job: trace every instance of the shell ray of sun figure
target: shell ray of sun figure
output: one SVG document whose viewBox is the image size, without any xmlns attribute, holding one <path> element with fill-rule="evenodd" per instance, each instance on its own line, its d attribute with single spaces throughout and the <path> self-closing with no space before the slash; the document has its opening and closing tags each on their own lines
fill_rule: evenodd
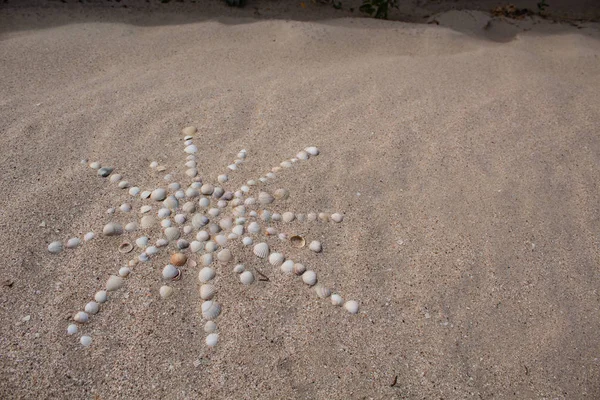
<svg viewBox="0 0 600 400">
<path fill-rule="evenodd" d="M 203 317 L 211 327 L 206 333 L 205 342 L 209 348 L 216 346 L 220 336 L 215 333 L 223 305 L 218 302 L 218 289 L 213 282 L 219 271 L 229 271 L 233 275 L 239 275 L 238 284 L 249 285 L 268 278 L 259 271 L 253 273 L 240 264 L 226 268 L 222 266 L 234 263 L 235 258 L 228 244 L 239 240 L 246 252 L 243 256 L 276 268 L 272 269 L 288 277 L 299 276 L 307 291 L 316 284 L 312 290 L 320 298 L 344 309 L 350 314 L 358 314 L 359 304 L 354 300 L 344 301 L 340 294 L 334 293 L 317 276 L 318 265 L 307 268 L 301 260 L 293 261 L 280 251 L 274 253 L 267 243 L 267 238 L 272 237 L 289 242 L 290 246 L 297 249 L 304 247 L 305 238 L 278 231 L 276 227 L 283 228 L 292 221 L 302 223 L 341 223 L 345 217 L 340 213 L 309 212 L 305 214 L 295 214 L 290 211 L 277 211 L 277 203 L 288 199 L 290 192 L 282 187 L 269 192 L 268 186 L 279 172 L 320 155 L 318 148 L 309 145 L 294 157 L 283 161 L 259 177 L 250 180 L 239 188 L 227 188 L 230 174 L 238 174 L 248 155 L 247 149 L 241 150 L 234 161 L 226 167 L 228 173 L 221 174 L 212 182 L 204 181 L 197 172 L 198 148 L 193 142 L 198 129 L 194 127 L 183 128 L 186 185 L 173 181 L 173 174 L 167 174 L 159 187 L 141 188 L 132 184 L 112 167 L 82 160 L 82 165 L 88 165 L 97 177 L 128 193 L 129 200 L 107 212 L 129 214 L 133 219 L 139 209 L 138 220 L 122 225 L 116 222 L 110 222 L 100 229 L 102 236 L 130 236 L 130 242 L 124 242 L 116 250 L 129 257 L 126 267 L 122 267 L 107 279 L 103 287 L 97 289 L 94 299 L 82 299 L 83 309 L 74 313 L 73 323 L 68 324 L 68 335 L 79 336 L 79 341 L 85 348 L 92 344 L 91 336 L 85 332 L 86 325 L 92 323 L 94 314 L 102 311 L 103 304 L 111 298 L 106 294 L 125 287 L 139 263 L 151 263 L 158 254 L 168 249 L 171 253 L 168 263 L 156 266 L 160 280 L 155 294 L 164 301 L 169 301 L 176 281 L 182 278 L 180 267 L 196 268 Z M 87 232 L 83 238 L 67 238 L 47 244 L 48 252 L 54 255 L 75 250 L 98 236 L 93 232 Z M 325 250 L 318 241 L 311 241 L 306 251 L 320 252 Z M 149 167 L 158 173 L 167 169 L 154 160 Z"/>
</svg>

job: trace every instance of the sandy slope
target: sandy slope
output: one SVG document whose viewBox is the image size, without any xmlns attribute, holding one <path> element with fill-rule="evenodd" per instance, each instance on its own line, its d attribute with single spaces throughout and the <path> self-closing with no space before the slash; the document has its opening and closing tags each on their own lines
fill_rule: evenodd
<svg viewBox="0 0 600 400">
<path fill-rule="evenodd" d="M 599 398 L 599 274 L 600 70 L 597 25 L 582 29 L 560 26 L 551 33 L 539 25 L 500 44 L 473 28 L 467 35 L 444 27 L 348 18 L 316 22 L 206 18 L 180 24 L 176 15 L 73 7 L 2 10 L 0 20 L 5 28 L 0 40 L 0 188 L 0 266 L 4 285 L 0 287 L 0 392 L 3 398 L 311 398 L 334 399 L 363 398 Z M 361 313 L 354 317 L 318 298 L 305 286 L 266 268 L 273 280 L 245 288 L 224 267 L 217 283 L 224 314 L 218 319 L 222 339 L 214 351 L 205 348 L 195 268 L 188 268 L 169 301 L 158 299 L 159 272 L 167 256 L 135 270 L 125 289 L 116 294 L 84 330 L 94 336 L 93 346 L 85 350 L 64 333 L 69 319 L 127 259 L 116 251 L 120 238 L 98 239 L 77 250 L 51 256 L 45 249 L 50 241 L 102 230 L 108 207 L 120 204 L 128 197 L 78 163 L 84 157 L 117 167 L 132 181 L 149 188 L 162 182 L 147 166 L 156 159 L 182 175 L 181 127 L 198 125 L 202 176 L 215 178 L 242 147 L 249 150 L 248 162 L 230 185 L 240 184 L 309 145 L 319 146 L 322 155 L 280 175 L 273 187 L 287 187 L 293 192 L 284 209 L 342 211 L 347 215 L 343 224 L 289 225 L 284 229 L 324 240 L 324 254 L 289 253 L 314 268 L 323 282 L 361 303 Z M 236 248 L 238 261 L 254 261 L 248 253 Z M 273 246 L 288 252 L 288 247 L 273 241 Z"/>
</svg>

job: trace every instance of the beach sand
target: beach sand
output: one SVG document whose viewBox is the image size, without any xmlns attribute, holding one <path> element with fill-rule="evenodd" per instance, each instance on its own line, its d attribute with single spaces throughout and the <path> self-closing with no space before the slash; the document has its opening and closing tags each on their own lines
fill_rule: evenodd
<svg viewBox="0 0 600 400">
<path fill-rule="evenodd" d="M 273 3 L 278 15 L 263 19 L 272 9 L 231 10 L 217 3 L 202 11 L 188 4 L 117 7 L 51 2 L 28 7 L 9 3 L 0 7 L 0 188 L 0 322 L 0 394 L 1 398 L 142 399 L 468 399 L 600 398 L 600 273 L 600 185 L 600 46 L 597 23 L 566 24 L 540 20 L 520 22 L 492 20 L 477 12 L 455 11 L 432 17 L 441 25 L 355 18 L 328 8 L 322 19 L 296 4 Z M 92 335 L 93 344 L 87 349 L 65 331 L 72 318 L 131 256 L 117 252 L 118 245 L 141 234 L 107 238 L 99 233 L 111 218 L 124 223 L 135 217 L 120 212 L 111 217 L 105 210 L 131 200 L 127 194 L 79 163 L 82 158 L 112 166 L 139 187 L 165 186 L 162 176 L 147 167 L 155 159 L 183 180 L 182 127 L 198 126 L 199 168 L 205 180 L 215 179 L 244 147 L 249 157 L 227 185 L 232 188 L 259 176 L 307 146 L 317 146 L 322 154 L 282 172 L 268 189 L 288 188 L 292 195 L 279 210 L 343 212 L 344 222 L 280 225 L 284 231 L 323 241 L 324 252 L 315 255 L 274 240 L 271 245 L 314 269 L 322 282 L 361 306 L 356 316 L 317 297 L 300 279 L 283 276 L 274 267 L 261 266 L 271 281 L 242 287 L 229 266 L 218 266 L 219 342 L 213 350 L 205 346 L 196 267 L 185 267 L 172 297 L 163 301 L 158 295 L 166 253 L 134 269 L 126 283 L 79 332 Z M 49 242 L 83 235 L 91 229 L 98 237 L 76 249 L 53 255 L 46 250 Z M 257 259 L 239 246 L 232 246 L 237 263 L 257 264 Z"/>
</svg>

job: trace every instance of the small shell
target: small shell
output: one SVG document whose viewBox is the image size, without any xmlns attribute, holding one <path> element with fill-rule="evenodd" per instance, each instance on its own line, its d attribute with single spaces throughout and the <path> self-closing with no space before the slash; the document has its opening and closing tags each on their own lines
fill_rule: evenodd
<svg viewBox="0 0 600 400">
<path fill-rule="evenodd" d="M 172 222 L 168 219 L 165 219 L 161 221 L 161 226 L 164 228 L 168 228 L 172 226 Z"/>
<path fill-rule="evenodd" d="M 80 338 L 80 343 L 85 347 L 89 347 L 92 343 L 92 338 L 89 336 L 85 335 Z"/>
<path fill-rule="evenodd" d="M 211 300 L 208 300 L 203 303 L 201 307 L 202 313 L 202 315 L 205 319 L 212 320 L 216 318 L 220 315 L 221 310 L 221 306 L 217 303 Z"/>
<path fill-rule="evenodd" d="M 173 294 L 173 290 L 174 291 L 172 287 L 165 285 L 164 285 L 160 287 L 159 292 L 160 297 L 164 299 L 169 297 Z"/>
<path fill-rule="evenodd" d="M 198 171 L 197 169 L 192 167 L 192 168 L 187 169 L 185 172 L 186 175 L 191 178 L 196 177 L 198 175 Z"/>
<path fill-rule="evenodd" d="M 177 248 L 181 250 L 189 247 L 189 243 L 187 240 L 183 239 L 179 239 L 177 242 Z"/>
<path fill-rule="evenodd" d="M 264 243 L 259 243 L 254 246 L 253 252 L 257 257 L 262 258 L 266 258 L 269 254 L 269 248 L 268 244 L 263 242 Z"/>
<path fill-rule="evenodd" d="M 158 201 L 164 201 L 167 195 L 167 193 L 165 189 L 163 188 L 157 188 L 151 192 L 150 198 L 153 200 Z"/>
<path fill-rule="evenodd" d="M 285 257 L 280 253 L 271 253 L 268 259 L 270 264 L 276 267 L 282 265 L 285 260 Z"/>
<path fill-rule="evenodd" d="M 211 253 L 209 252 L 213 252 L 217 250 L 218 246 L 214 241 L 207 241 L 205 245 L 205 251 Z"/>
<path fill-rule="evenodd" d="M 293 269 L 294 274 L 299 276 L 303 274 L 306 270 L 306 268 L 303 264 L 299 263 L 295 263 Z"/>
<path fill-rule="evenodd" d="M 133 250 L 133 246 L 132 244 L 128 242 L 123 242 L 119 247 L 119 252 L 123 253 L 123 254 L 131 252 Z"/>
<path fill-rule="evenodd" d="M 303 160 L 308 160 L 309 156 L 309 154 L 305 151 L 300 151 L 296 156 L 298 159 Z"/>
<path fill-rule="evenodd" d="M 254 234 L 259 233 L 260 231 L 260 225 L 256 222 L 252 222 L 248 225 L 247 230 L 248 232 Z"/>
<path fill-rule="evenodd" d="M 217 327 L 216 323 L 215 323 L 212 321 L 207 321 L 204 327 L 204 331 L 207 333 L 211 333 L 216 331 Z"/>
<path fill-rule="evenodd" d="M 48 245 L 48 251 L 51 253 L 56 254 L 60 253 L 63 249 L 63 246 L 61 242 L 57 241 L 53 242 Z"/>
<path fill-rule="evenodd" d="M 152 192 L 150 191 L 143 191 L 140 195 L 140 196 L 142 199 L 146 199 L 150 197 Z"/>
<path fill-rule="evenodd" d="M 221 234 L 220 234 L 216 236 L 215 235 L 214 241 L 220 246 L 225 246 L 227 242 L 227 238 L 225 235 Z"/>
<path fill-rule="evenodd" d="M 149 215 L 146 215 L 142 217 L 140 221 L 140 225 L 143 229 L 147 229 L 151 228 L 156 225 L 157 221 L 153 216 Z"/>
<path fill-rule="evenodd" d="M 137 196 L 141 191 L 142 190 L 138 187 L 131 187 L 128 192 L 132 196 Z"/>
<path fill-rule="evenodd" d="M 343 299 L 340 295 L 336 294 L 332 294 L 331 297 L 331 301 L 334 306 L 341 306 L 343 303 Z"/>
<path fill-rule="evenodd" d="M 328 222 L 329 220 L 329 215 L 325 213 L 322 212 L 318 214 L 318 218 L 322 221 L 324 222 Z"/>
<path fill-rule="evenodd" d="M 315 291 L 318 297 L 323 299 L 329 297 L 331 294 L 331 290 L 328 288 L 320 284 L 319 284 L 315 286 Z"/>
<path fill-rule="evenodd" d="M 129 232 L 133 232 L 137 230 L 139 227 L 137 223 L 138 222 L 131 222 L 125 225 L 125 231 Z"/>
<path fill-rule="evenodd" d="M 211 333 L 206 337 L 205 341 L 206 345 L 210 347 L 213 347 L 217 345 L 219 336 L 217 333 Z"/>
<path fill-rule="evenodd" d="M 84 241 L 86 241 L 86 242 L 91 240 L 95 238 L 95 234 L 93 232 L 89 232 L 84 235 Z"/>
<path fill-rule="evenodd" d="M 88 302 L 84 308 L 84 311 L 89 314 L 97 314 L 99 310 L 99 304 L 94 301 L 90 301 L 92 302 Z"/>
<path fill-rule="evenodd" d="M 186 215 L 184 214 L 176 214 L 174 218 L 174 221 L 178 224 L 180 225 L 185 223 L 187 219 Z"/>
<path fill-rule="evenodd" d="M 194 213 L 196 209 L 196 206 L 194 202 L 189 201 L 183 204 L 182 209 L 185 213 Z"/>
<path fill-rule="evenodd" d="M 294 269 L 294 262 L 291 260 L 287 260 L 281 264 L 280 268 L 283 274 L 291 275 L 293 273 Z"/>
<path fill-rule="evenodd" d="M 209 221 L 209 219 L 205 216 L 199 213 L 196 213 L 192 218 L 191 222 L 193 227 L 197 229 L 199 229 L 205 226 Z"/>
<path fill-rule="evenodd" d="M 309 246 L 309 249 L 313 251 L 313 252 L 317 252 L 317 253 L 322 251 L 322 246 L 320 242 L 318 241 L 312 241 Z"/>
<path fill-rule="evenodd" d="M 193 144 L 185 147 L 184 152 L 188 153 L 189 154 L 194 154 L 198 152 L 198 148 L 194 145 Z"/>
<path fill-rule="evenodd" d="M 204 244 L 202 242 L 196 241 L 192 241 L 190 244 L 190 250 L 194 253 L 198 252 L 204 248 Z"/>
<path fill-rule="evenodd" d="M 203 265 L 207 266 L 213 263 L 213 256 L 211 253 L 207 253 L 202 255 L 201 260 Z"/>
<path fill-rule="evenodd" d="M 269 194 L 270 193 L 264 192 L 260 192 L 258 196 L 258 199 L 261 204 L 263 204 L 263 205 L 272 203 L 274 201 L 274 197 Z"/>
<path fill-rule="evenodd" d="M 231 251 L 228 249 L 222 249 L 217 255 L 217 259 L 222 262 L 225 263 L 231 261 L 232 257 Z"/>
<path fill-rule="evenodd" d="M 203 242 L 207 241 L 210 237 L 210 235 L 205 231 L 199 231 L 196 235 L 196 239 L 201 242 Z"/>
<path fill-rule="evenodd" d="M 274 227 L 270 227 L 265 230 L 265 234 L 268 236 L 272 236 L 277 235 L 277 231 Z"/>
<path fill-rule="evenodd" d="M 79 238 L 70 238 L 67 242 L 66 247 L 70 249 L 74 249 L 74 248 L 78 247 L 81 242 Z"/>
<path fill-rule="evenodd" d="M 275 191 L 273 195 L 275 199 L 280 200 L 285 200 L 289 198 L 289 190 L 282 188 L 276 190 Z"/>
<path fill-rule="evenodd" d="M 77 325 L 73 324 L 70 324 L 67 329 L 67 335 L 72 335 L 77 333 L 78 332 L 78 328 Z"/>
<path fill-rule="evenodd" d="M 211 195 L 214 191 L 214 187 L 213 185 L 206 183 L 208 184 L 203 184 L 200 189 L 200 192 L 205 195 Z"/>
<path fill-rule="evenodd" d="M 200 282 L 204 283 L 208 282 L 214 278 L 216 274 L 214 270 L 212 268 L 208 267 L 204 267 L 199 271 L 199 275 L 198 275 Z"/>
<path fill-rule="evenodd" d="M 330 216 L 331 220 L 337 223 L 339 223 L 343 221 L 344 216 L 342 214 L 338 213 L 335 213 Z"/>
<path fill-rule="evenodd" d="M 234 273 L 240 274 L 245 271 L 245 267 L 244 264 L 237 264 L 233 269 Z"/>
<path fill-rule="evenodd" d="M 351 301 L 347 301 L 344 305 L 344 307 L 349 313 L 353 314 L 357 314 L 359 309 L 359 306 L 357 302 L 352 300 L 349 300 Z"/>
<path fill-rule="evenodd" d="M 307 219 L 309 222 L 313 222 L 317 220 L 317 214 L 315 213 L 308 213 L 307 215 Z"/>
<path fill-rule="evenodd" d="M 246 246 L 249 246 L 253 244 L 253 239 L 250 237 L 245 237 L 242 239 L 242 243 Z"/>
<path fill-rule="evenodd" d="M 83 323 L 85 323 L 89 321 L 89 317 L 87 313 L 85 312 L 81 312 L 76 313 L 74 317 L 73 318 L 76 322 Z"/>
<path fill-rule="evenodd" d="M 189 126 L 182 129 L 182 134 L 189 136 L 193 135 L 197 132 L 197 128 L 194 126 Z"/>
<path fill-rule="evenodd" d="M 123 267 L 119 269 L 119 276 L 124 277 L 128 277 L 130 275 L 131 271 L 132 270 L 128 267 Z"/>
<path fill-rule="evenodd" d="M 201 299 L 205 300 L 209 300 L 212 299 L 216 292 L 216 290 L 214 286 L 210 284 L 203 284 L 200 288 L 200 295 Z"/>
<path fill-rule="evenodd" d="M 244 226 L 242 225 L 237 225 L 232 229 L 232 233 L 233 233 L 238 236 L 239 236 L 243 235 L 244 231 Z"/>
<path fill-rule="evenodd" d="M 124 281 L 121 277 L 113 275 L 111 275 L 108 279 L 106 283 L 106 290 L 109 291 L 114 291 L 119 289 L 124 285 Z"/>
<path fill-rule="evenodd" d="M 316 156 L 320 153 L 317 147 L 312 146 L 304 149 L 306 152 L 312 156 Z"/>
<path fill-rule="evenodd" d="M 163 206 L 166 208 L 173 210 L 177 209 L 179 205 L 179 203 L 178 199 L 174 196 L 170 195 L 172 196 L 168 196 L 163 202 Z"/>
<path fill-rule="evenodd" d="M 189 198 L 194 198 L 199 196 L 200 194 L 196 187 L 189 187 L 185 192 L 185 196 Z"/>
<path fill-rule="evenodd" d="M 108 298 L 107 293 L 106 291 L 102 290 L 97 292 L 96 292 L 94 296 L 94 300 L 98 303 L 101 304 L 106 302 Z"/>
<path fill-rule="evenodd" d="M 295 216 L 293 212 L 284 212 L 282 215 L 282 220 L 287 223 L 292 222 L 295 218 Z"/>
<path fill-rule="evenodd" d="M 281 162 L 280 165 L 281 167 L 285 168 L 289 168 L 293 165 L 292 164 L 291 162 L 286 160 L 286 161 Z"/>
<path fill-rule="evenodd" d="M 123 181 L 125 180 L 118 182 L 118 187 L 122 189 L 125 189 L 130 187 L 130 185 L 128 181 Z"/>
<path fill-rule="evenodd" d="M 187 261 L 187 257 L 185 254 L 181 253 L 175 253 L 170 256 L 170 263 L 175 266 L 184 266 Z"/>
<path fill-rule="evenodd" d="M 119 182 L 122 178 L 122 175 L 120 174 L 114 174 L 110 176 L 109 180 L 111 183 L 115 183 Z"/>
<path fill-rule="evenodd" d="M 101 168 L 101 166 L 99 162 L 91 162 L 89 165 L 90 168 L 95 169 L 97 170 Z"/>
<path fill-rule="evenodd" d="M 148 256 L 152 256 L 158 253 L 158 247 L 154 246 L 148 246 L 145 251 L 145 252 Z"/>
<path fill-rule="evenodd" d="M 106 224 L 103 229 L 103 234 L 106 236 L 113 236 L 120 235 L 123 233 L 123 229 L 121 225 L 117 223 L 113 222 L 109 222 L 111 223 Z"/>
<path fill-rule="evenodd" d="M 245 271 L 240 274 L 240 279 L 241 283 L 245 285 L 249 285 L 253 283 L 254 281 L 254 277 L 251 271 Z"/>
<path fill-rule="evenodd" d="M 180 232 L 178 228 L 176 227 L 169 227 L 164 230 L 164 233 L 167 240 L 172 241 L 178 240 L 180 236 Z"/>
<path fill-rule="evenodd" d="M 163 269 L 162 273 L 163 279 L 173 279 L 178 277 L 180 273 L 179 269 L 178 269 L 174 266 L 170 264 L 167 264 Z"/>
<path fill-rule="evenodd" d="M 302 279 L 304 283 L 310 286 L 311 286 L 315 285 L 317 281 L 317 277 L 315 272 L 311 270 L 306 270 L 302 275 Z"/>
<path fill-rule="evenodd" d="M 224 183 L 228 181 L 228 175 L 224 174 L 223 175 L 219 175 L 217 178 L 220 183 Z"/>
<path fill-rule="evenodd" d="M 120 205 L 119 209 L 123 212 L 130 212 L 131 210 L 131 205 L 127 203 L 124 203 Z"/>
</svg>

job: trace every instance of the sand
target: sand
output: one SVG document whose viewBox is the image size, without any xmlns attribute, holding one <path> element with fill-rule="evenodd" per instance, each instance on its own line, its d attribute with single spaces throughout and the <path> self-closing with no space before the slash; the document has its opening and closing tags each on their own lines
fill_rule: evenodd
<svg viewBox="0 0 600 400">
<path fill-rule="evenodd" d="M 321 19 L 295 4 L 273 3 L 272 9 L 229 10 L 217 3 L 199 11 L 186 4 L 115 7 L 50 2 L 29 6 L 7 3 L 0 10 L 0 186 L 3 192 L 0 202 L 0 398 L 143 399 L 422 399 L 579 399 L 600 397 L 599 272 L 600 82 L 598 24 L 587 22 L 577 26 L 542 21 L 465 23 L 472 11 L 437 15 L 438 25 L 331 16 L 329 7 Z M 218 320 L 221 341 L 215 349 L 205 347 L 196 268 L 187 267 L 167 302 L 158 296 L 166 254 L 139 268 L 83 330 L 94 338 L 87 350 L 65 332 L 70 319 L 128 258 L 115 250 L 123 238 L 99 238 L 75 250 L 51 256 L 46 249 L 49 242 L 100 230 L 111 218 L 104 212 L 129 198 L 79 162 L 84 158 L 113 166 L 138 186 L 154 187 L 162 178 L 147 167 L 155 159 L 183 177 L 182 127 L 197 125 L 201 176 L 216 178 L 242 147 L 248 149 L 248 161 L 232 180 L 232 187 L 257 176 L 308 145 L 318 146 L 322 154 L 281 174 L 271 188 L 288 187 L 292 195 L 283 208 L 298 211 L 340 211 L 346 215 L 343 224 L 291 224 L 284 229 L 323 241 L 323 254 L 291 250 L 282 243 L 272 245 L 311 265 L 322 281 L 361 306 L 355 317 L 317 297 L 304 284 L 263 266 L 271 281 L 242 287 L 227 267 L 220 269 L 218 298 L 224 309 Z M 238 261 L 255 262 L 246 250 L 233 248 Z M 261 16 L 278 10 L 273 19 Z"/>
</svg>

